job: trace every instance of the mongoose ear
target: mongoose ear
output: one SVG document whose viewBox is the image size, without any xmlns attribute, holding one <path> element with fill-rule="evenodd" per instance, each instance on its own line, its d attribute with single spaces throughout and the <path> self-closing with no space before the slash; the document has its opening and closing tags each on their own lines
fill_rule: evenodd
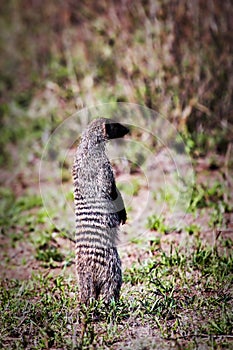
<svg viewBox="0 0 233 350">
<path fill-rule="evenodd" d="M 115 123 L 110 122 L 105 124 L 105 130 L 107 138 L 110 139 L 120 138 L 127 134 L 129 131 L 129 129 L 128 128 L 124 126 L 119 123 L 113 122 Z"/>
</svg>

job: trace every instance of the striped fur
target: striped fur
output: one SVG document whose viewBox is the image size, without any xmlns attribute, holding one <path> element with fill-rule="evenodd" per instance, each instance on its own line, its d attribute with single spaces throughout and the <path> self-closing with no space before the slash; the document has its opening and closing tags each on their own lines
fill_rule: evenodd
<svg viewBox="0 0 233 350">
<path fill-rule="evenodd" d="M 124 204 L 121 196 L 116 187 L 114 176 L 111 165 L 105 152 L 105 145 L 106 141 L 112 138 L 122 137 L 129 131 L 125 127 L 108 119 L 101 118 L 93 121 L 84 132 L 75 156 L 73 168 L 75 212 L 76 218 L 76 265 L 80 294 L 79 298 L 82 303 L 88 304 L 91 299 L 96 299 L 101 295 L 108 304 L 113 299 L 118 300 L 122 283 L 121 262 L 116 247 L 118 228 L 121 223 L 125 223 L 126 219 L 126 214 Z"/>
</svg>

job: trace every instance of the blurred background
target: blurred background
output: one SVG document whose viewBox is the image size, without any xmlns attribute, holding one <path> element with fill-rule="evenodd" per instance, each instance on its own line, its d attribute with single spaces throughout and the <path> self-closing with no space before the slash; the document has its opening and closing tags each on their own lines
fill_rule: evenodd
<svg viewBox="0 0 233 350">
<path fill-rule="evenodd" d="M 99 103 L 115 101 L 122 102 L 131 102 L 144 105 L 157 111 L 169 119 L 182 134 L 193 157 L 205 156 L 211 152 L 232 155 L 231 144 L 233 139 L 232 92 L 233 83 L 232 68 L 232 1 L 207 0 L 191 1 L 184 0 L 176 1 L 101 1 L 97 3 L 90 1 L 51 1 L 43 3 L 39 0 L 10 0 L 1 4 L 0 33 L 1 40 L 0 73 L 0 91 L 1 97 L 0 120 L 1 124 L 0 139 L 0 163 L 5 168 L 14 164 L 17 158 L 17 168 L 33 162 L 39 157 L 46 141 L 54 129 L 66 118 L 79 109 Z"/>
</svg>

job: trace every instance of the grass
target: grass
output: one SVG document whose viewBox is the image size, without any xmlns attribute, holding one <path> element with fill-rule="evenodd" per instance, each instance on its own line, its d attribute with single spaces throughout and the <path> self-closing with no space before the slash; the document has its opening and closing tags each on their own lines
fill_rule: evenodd
<svg viewBox="0 0 233 350">
<path fill-rule="evenodd" d="M 8 348 L 14 346 L 10 348 L 24 349 L 29 347 L 39 349 L 51 347 L 55 345 L 69 348 L 71 344 L 71 339 L 67 338 L 69 331 L 68 325 L 75 321 L 72 318 L 72 312 L 74 305 L 74 301 L 71 297 L 67 298 L 70 289 L 69 284 L 60 277 L 55 279 L 50 276 L 44 277 L 38 275 L 29 281 L 24 281 L 20 282 L 15 280 L 10 281 L 7 289 L 3 281 L 1 287 L 1 348 Z"/>
<path fill-rule="evenodd" d="M 195 224 L 190 224 L 192 225 L 189 225 L 185 227 L 185 231 L 190 234 L 190 235 L 199 233 L 201 230 L 200 226 L 199 226 Z"/>
<path fill-rule="evenodd" d="M 170 232 L 174 231 L 175 228 L 170 227 L 164 224 L 165 219 L 164 217 L 158 216 L 153 214 L 147 218 L 147 225 L 146 225 L 150 230 L 154 230 L 159 232 L 160 233 L 168 234 Z"/>
<path fill-rule="evenodd" d="M 2 188 L 1 186 L 0 191 L 3 198 L 1 202 L 0 213 L 0 218 L 1 232 L 7 234 L 8 229 L 12 227 L 25 228 L 27 225 L 29 230 L 34 227 L 35 224 L 43 222 L 43 218 L 45 214 L 44 210 L 37 211 L 37 216 L 33 215 L 33 213 L 29 210 L 36 208 L 42 208 L 42 200 L 40 196 L 35 194 L 29 195 L 25 195 L 18 198 L 15 198 L 13 191 L 8 188 Z"/>
<path fill-rule="evenodd" d="M 224 194 L 226 190 L 226 188 L 223 183 L 217 182 L 216 181 L 213 185 L 203 184 L 196 184 L 193 190 L 190 206 L 189 210 L 193 211 L 199 208 L 212 207 L 216 208 L 214 207 L 218 206 L 219 202 L 221 202 L 224 207 L 224 208 L 227 212 L 229 205 L 224 199 Z"/>
<path fill-rule="evenodd" d="M 47 348 L 84 349 L 121 349 L 168 349 L 173 348 L 192 349 L 196 347 L 207 346 L 216 349 L 225 348 L 230 349 L 232 344 L 233 320 L 231 311 L 233 306 L 233 257 L 232 253 L 233 243 L 231 238 L 220 235 L 214 242 L 208 243 L 203 232 L 203 225 L 199 218 L 204 211 L 210 213 L 203 218 L 211 230 L 223 230 L 227 225 L 226 215 L 231 213 L 230 199 L 226 196 L 224 184 L 216 182 L 211 185 L 202 182 L 195 185 L 191 200 L 190 213 L 195 222 L 188 223 L 174 235 L 174 228 L 166 223 L 166 217 L 153 214 L 148 217 L 147 226 L 153 236 L 149 241 L 144 237 L 132 240 L 129 244 L 133 252 L 135 246 L 141 253 L 131 260 L 130 267 L 124 268 L 123 275 L 124 281 L 120 301 L 106 309 L 102 301 L 95 302 L 87 309 L 79 310 L 77 300 L 78 288 L 73 264 L 74 260 L 74 248 L 70 232 L 57 229 L 50 221 L 45 210 L 40 196 L 29 191 L 24 191 L 18 197 L 9 187 L 0 187 L 2 198 L 1 204 L 1 248 L 5 255 L 2 264 L 4 270 L 9 271 L 1 280 L 0 291 L 0 348 L 17 349 L 43 349 Z M 30 247 L 30 264 L 27 259 L 27 255 L 21 254 L 15 263 L 12 258 L 20 248 Z M 35 267 L 23 278 L 10 277 L 19 270 L 27 271 L 31 264 Z M 137 196 L 140 187 L 138 178 L 130 190 L 131 195 Z M 171 206 L 172 201 L 171 196 L 162 195 L 163 200 Z M 70 190 L 66 195 L 68 200 L 72 201 L 73 195 Z M 121 190 L 127 194 L 127 189 L 124 183 Z M 79 321 L 85 318 L 85 328 Z M 56 202 L 54 208 L 60 204 Z"/>
<path fill-rule="evenodd" d="M 25 191 L 21 196 L 16 196 L 12 190 L 1 187 L 1 194 L 5 196 L 1 203 L 1 236 L 4 240 L 1 247 L 6 254 L 3 263 L 4 269 L 15 272 L 19 269 L 27 271 L 29 264 L 23 253 L 14 264 L 11 257 L 22 245 L 30 247 L 31 263 L 37 272 L 30 271 L 30 278 L 21 278 L 7 277 L 1 278 L 0 293 L 0 347 L 12 349 L 42 349 L 46 348 L 85 349 L 97 348 L 104 349 L 134 348 L 139 349 L 192 349 L 196 347 L 207 346 L 213 349 L 225 348 L 230 350 L 232 344 L 233 320 L 231 311 L 233 306 L 233 256 L 232 252 L 233 242 L 231 238 L 220 234 L 211 243 L 207 243 L 202 223 L 197 220 L 187 224 L 174 235 L 174 229 L 166 224 L 166 217 L 153 215 L 148 217 L 147 226 L 153 236 L 149 241 L 144 237 L 129 242 L 132 252 L 135 246 L 142 253 L 123 272 L 123 286 L 120 301 L 107 309 L 101 300 L 92 303 L 90 307 L 79 309 L 77 299 L 78 290 L 73 263 L 74 259 L 74 248 L 70 232 L 58 229 L 49 221 L 40 196 Z M 197 219 L 204 210 L 211 213 L 205 216 L 206 223 L 213 230 L 217 229 L 221 232 L 227 224 L 226 215 L 230 210 L 230 201 L 224 194 L 223 184 L 216 182 L 210 186 L 205 183 L 197 184 L 192 194 L 190 216 Z M 138 194 L 138 180 L 133 184 L 135 188 L 134 195 Z M 67 192 L 67 198 L 72 201 L 72 192 Z M 172 198 L 168 196 L 163 199 L 170 204 Z"/>
<path fill-rule="evenodd" d="M 34 275 L 29 281 L 9 280 L 2 281 L 0 289 L 1 307 L 1 347 L 22 349 L 29 348 L 41 349 L 50 347 L 71 349 L 76 348 L 88 349 L 92 346 L 101 349 L 114 348 L 114 344 L 122 346 L 126 346 L 132 325 L 137 329 L 139 335 L 145 325 L 150 325 L 152 331 L 147 335 L 151 341 L 154 336 L 165 339 L 169 343 L 175 340 L 179 342 L 186 338 L 186 349 L 194 339 L 198 343 L 204 336 L 215 344 L 213 349 L 217 349 L 218 340 L 223 339 L 227 344 L 227 339 L 231 337 L 233 329 L 233 319 L 231 311 L 233 304 L 232 284 L 233 280 L 233 264 L 232 245 L 225 249 L 221 256 L 218 250 L 223 248 L 221 244 L 217 247 L 209 247 L 196 238 L 192 241 L 190 249 L 181 247 L 174 249 L 171 245 L 169 253 L 160 249 L 141 264 L 136 264 L 124 271 L 124 284 L 119 304 L 112 304 L 108 310 L 101 301 L 93 303 L 89 308 L 78 312 L 77 305 L 77 289 L 74 276 L 66 276 L 62 274 L 55 278 L 50 272 L 46 277 L 40 274 Z M 85 333 L 82 333 L 82 328 L 77 321 L 83 314 L 86 319 Z M 98 322 L 93 317 L 98 314 Z"/>
<path fill-rule="evenodd" d="M 102 301 L 96 301 L 87 309 L 79 309 L 77 300 L 78 288 L 72 265 L 74 258 L 74 249 L 65 247 L 70 241 L 69 233 L 57 230 L 50 222 L 42 206 L 41 198 L 36 195 L 26 194 L 16 198 L 9 189 L 1 189 L 5 196 L 2 206 L 3 212 L 7 209 L 7 216 L 2 215 L 2 236 L 11 240 L 11 252 L 27 240 L 31 245 L 32 260 L 37 268 L 37 272 L 31 273 L 30 279 L 2 278 L 0 288 L 0 310 L 1 348 L 16 349 L 44 348 L 87 349 L 93 348 L 104 349 L 134 348 L 141 349 L 170 349 L 172 345 L 177 349 L 192 349 L 196 346 L 205 345 L 217 350 L 223 346 L 230 349 L 233 329 L 232 309 L 233 305 L 233 268 L 232 239 L 220 237 L 211 245 L 205 242 L 201 236 L 202 228 L 200 224 L 186 225 L 183 230 L 184 240 L 168 242 L 166 238 L 172 235 L 171 230 L 165 223 L 165 218 L 153 215 L 148 218 L 148 227 L 156 236 L 148 241 L 143 238 L 130 242 L 132 247 L 143 247 L 143 257 L 122 272 L 124 281 L 120 301 L 106 308 Z M 213 209 L 211 195 L 221 204 L 222 192 L 216 184 L 202 198 L 202 202 L 194 197 L 192 203 L 196 203 L 195 213 L 209 207 Z M 22 270 L 29 266 L 23 255 L 18 263 Z M 9 256 L 5 260 L 5 268 L 12 263 Z M 213 227 L 218 224 L 214 220 Z"/>
</svg>

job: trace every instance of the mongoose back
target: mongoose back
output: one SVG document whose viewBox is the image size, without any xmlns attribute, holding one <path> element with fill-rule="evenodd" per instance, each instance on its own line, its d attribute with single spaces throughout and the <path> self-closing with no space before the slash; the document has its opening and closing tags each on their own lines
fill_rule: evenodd
<svg viewBox="0 0 233 350">
<path fill-rule="evenodd" d="M 112 299 L 118 300 L 122 283 L 121 262 L 116 247 L 118 228 L 121 223 L 124 224 L 126 220 L 126 212 L 122 198 L 116 187 L 113 171 L 110 163 L 105 152 L 105 145 L 108 140 L 121 137 L 130 132 L 126 127 L 110 119 L 100 118 L 93 121 L 82 134 L 81 141 L 77 149 L 73 166 L 74 193 L 76 224 L 76 264 L 79 289 L 79 301 L 88 305 L 91 299 L 96 299 L 101 295 L 108 305 Z"/>
</svg>

